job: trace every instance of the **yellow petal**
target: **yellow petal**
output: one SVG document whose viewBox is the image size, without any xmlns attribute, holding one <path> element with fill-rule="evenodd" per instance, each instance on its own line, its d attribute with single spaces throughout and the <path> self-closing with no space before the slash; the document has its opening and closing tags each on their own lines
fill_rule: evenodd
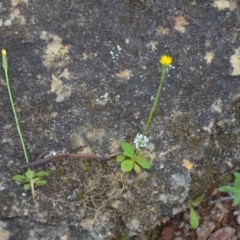
<svg viewBox="0 0 240 240">
<path fill-rule="evenodd" d="M 6 56 L 6 50 L 4 49 L 2 49 L 2 55 Z"/>
<path fill-rule="evenodd" d="M 160 57 L 159 62 L 163 67 L 169 67 L 167 66 L 171 65 L 172 61 L 172 57 L 168 55 L 164 55 Z"/>
</svg>

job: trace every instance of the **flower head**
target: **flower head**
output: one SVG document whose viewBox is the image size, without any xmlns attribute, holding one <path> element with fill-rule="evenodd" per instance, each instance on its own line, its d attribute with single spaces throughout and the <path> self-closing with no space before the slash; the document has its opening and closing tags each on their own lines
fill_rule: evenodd
<svg viewBox="0 0 240 240">
<path fill-rule="evenodd" d="M 162 66 L 163 67 L 167 67 L 171 65 L 172 61 L 172 57 L 168 55 L 163 55 L 159 58 L 159 62 Z"/>
<path fill-rule="evenodd" d="M 4 49 L 2 49 L 2 55 L 5 56 L 6 56 L 6 50 Z"/>
<path fill-rule="evenodd" d="M 6 54 L 6 50 L 4 49 L 2 49 L 2 66 L 5 71 L 8 71 L 8 66 Z"/>
<path fill-rule="evenodd" d="M 138 133 L 135 138 L 134 141 L 134 143 L 136 147 L 136 149 L 138 149 L 142 147 L 143 148 L 147 147 L 149 142 L 149 138 L 147 138 L 147 137 L 143 135 Z"/>
</svg>

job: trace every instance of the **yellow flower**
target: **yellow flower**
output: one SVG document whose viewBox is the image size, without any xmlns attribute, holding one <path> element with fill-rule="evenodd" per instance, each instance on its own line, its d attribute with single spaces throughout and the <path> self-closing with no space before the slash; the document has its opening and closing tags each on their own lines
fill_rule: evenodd
<svg viewBox="0 0 240 240">
<path fill-rule="evenodd" d="M 2 49 L 2 66 L 5 71 L 8 71 L 8 67 L 6 54 L 6 50 L 4 49 Z"/>
<path fill-rule="evenodd" d="M 164 67 L 169 67 L 167 66 L 171 65 L 172 61 L 172 57 L 168 55 L 162 55 L 159 59 L 159 63 Z"/>
<path fill-rule="evenodd" d="M 5 56 L 6 56 L 6 50 L 4 49 L 2 49 L 2 55 Z"/>
</svg>

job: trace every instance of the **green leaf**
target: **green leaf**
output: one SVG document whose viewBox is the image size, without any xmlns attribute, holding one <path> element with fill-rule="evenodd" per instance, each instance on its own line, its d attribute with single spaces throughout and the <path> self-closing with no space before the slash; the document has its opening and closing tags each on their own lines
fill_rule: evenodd
<svg viewBox="0 0 240 240">
<path fill-rule="evenodd" d="M 121 162 L 126 159 L 126 156 L 122 155 L 118 155 L 116 159 L 118 161 L 116 162 Z"/>
<path fill-rule="evenodd" d="M 135 155 L 134 158 L 135 162 L 137 160 L 146 160 L 148 159 L 144 156 L 140 155 Z"/>
<path fill-rule="evenodd" d="M 31 189 L 31 185 L 28 183 L 29 184 L 24 184 L 24 190 L 26 190 L 26 191 Z"/>
<path fill-rule="evenodd" d="M 190 226 L 194 229 L 196 229 L 199 225 L 199 218 L 195 210 L 191 205 L 190 208 L 190 219 L 189 223 L 190 221 Z"/>
<path fill-rule="evenodd" d="M 218 190 L 220 192 L 234 193 L 236 189 L 234 187 L 230 186 L 221 186 L 223 187 L 219 187 Z"/>
<path fill-rule="evenodd" d="M 34 176 L 34 178 L 29 181 L 34 184 L 35 184 L 35 182 L 40 180 L 40 178 Z"/>
<path fill-rule="evenodd" d="M 122 142 L 121 145 L 123 149 L 124 150 L 123 155 L 127 156 L 131 158 L 134 157 L 134 153 L 135 153 L 134 149 L 131 144 L 130 144 L 127 142 Z"/>
<path fill-rule="evenodd" d="M 137 156 L 137 158 L 135 158 L 135 160 L 137 163 L 138 164 L 143 168 L 146 169 L 151 169 L 152 166 L 148 160 L 146 160 L 146 158 L 142 156 Z"/>
<path fill-rule="evenodd" d="M 223 187 L 219 187 L 218 190 L 220 192 L 224 192 L 233 194 L 234 197 L 240 194 L 240 193 L 239 189 L 235 188 L 232 186 L 221 186 Z"/>
<path fill-rule="evenodd" d="M 202 194 L 202 195 L 193 200 L 192 200 L 190 204 L 192 205 L 190 206 L 197 207 L 198 207 L 205 196 L 205 194 Z"/>
<path fill-rule="evenodd" d="M 235 206 L 239 204 L 240 204 L 240 192 L 236 193 L 238 194 L 234 194 L 234 197 L 233 206 Z"/>
<path fill-rule="evenodd" d="M 133 166 L 135 172 L 138 173 L 142 172 L 141 171 L 141 169 L 139 165 L 138 164 L 134 164 L 134 168 Z"/>
<path fill-rule="evenodd" d="M 220 192 L 225 192 L 230 193 L 232 194 L 234 199 L 233 202 L 233 206 L 235 206 L 239 204 L 240 204 L 240 189 L 236 188 L 232 186 L 221 186 L 223 187 L 219 187 L 218 190 Z"/>
<path fill-rule="evenodd" d="M 234 194 L 232 195 L 236 195 L 240 194 L 240 193 L 239 189 L 236 188 L 232 186 L 223 186 L 218 189 L 220 193 L 221 192 L 226 192 Z"/>
<path fill-rule="evenodd" d="M 233 183 L 234 188 L 238 188 L 240 191 L 240 173 L 236 172 L 234 174 L 235 178 L 234 185 Z"/>
<path fill-rule="evenodd" d="M 27 172 L 25 174 L 26 177 L 30 180 L 34 178 L 34 176 L 35 172 L 31 170 L 27 170 Z"/>
<path fill-rule="evenodd" d="M 13 179 L 14 181 L 23 183 L 28 181 L 28 179 L 23 175 L 16 175 L 12 177 L 12 181 Z"/>
<path fill-rule="evenodd" d="M 40 177 L 38 178 L 49 176 L 49 173 L 45 171 L 38 171 L 40 172 L 36 172 L 34 176 L 35 177 Z"/>
<path fill-rule="evenodd" d="M 35 182 L 35 185 L 38 186 L 46 185 L 47 183 L 47 181 L 45 180 L 39 180 Z"/>
<path fill-rule="evenodd" d="M 126 160 L 122 162 L 121 165 L 121 170 L 124 172 L 128 172 L 132 171 L 134 165 L 134 161 L 130 160 Z"/>
</svg>

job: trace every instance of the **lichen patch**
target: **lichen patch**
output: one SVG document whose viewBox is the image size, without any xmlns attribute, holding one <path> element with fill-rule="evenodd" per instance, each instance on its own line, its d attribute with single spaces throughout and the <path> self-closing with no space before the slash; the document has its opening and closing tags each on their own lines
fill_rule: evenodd
<svg viewBox="0 0 240 240">
<path fill-rule="evenodd" d="M 127 69 L 126 69 L 124 70 L 123 70 L 116 74 L 117 77 L 121 79 L 126 79 L 126 80 L 130 79 L 133 75 L 131 70 Z"/>
<path fill-rule="evenodd" d="M 202 127 L 204 131 L 208 132 L 210 135 L 212 132 L 212 131 L 214 124 L 213 120 L 211 120 L 208 125 L 206 125 Z"/>
<path fill-rule="evenodd" d="M 109 100 L 109 95 L 110 94 L 106 93 L 102 95 L 96 99 L 96 104 L 103 106 L 105 106 Z"/>
<path fill-rule="evenodd" d="M 45 58 L 44 62 L 43 62 L 46 67 L 50 67 L 57 55 L 59 51 L 62 46 L 61 42 L 63 41 L 57 36 L 54 36 L 53 41 L 48 45 L 46 49 L 44 58 Z"/>
<path fill-rule="evenodd" d="M 234 101 L 238 100 L 239 98 L 240 100 L 240 91 L 238 92 L 236 92 L 238 93 L 234 95 L 233 100 Z"/>
<path fill-rule="evenodd" d="M 155 31 L 157 32 L 155 33 L 159 36 L 169 35 L 169 31 L 170 33 L 169 28 L 161 26 L 158 26 Z"/>
<path fill-rule="evenodd" d="M 214 57 L 214 52 L 212 51 L 210 51 L 206 53 L 204 57 L 204 61 L 205 60 L 207 64 L 210 64 L 212 61 Z"/>
<path fill-rule="evenodd" d="M 56 93 L 57 97 L 56 98 L 56 102 L 60 102 L 64 101 L 64 99 L 70 96 L 72 92 L 72 87 L 71 85 L 67 85 L 63 83 L 63 81 L 58 78 L 58 77 L 53 74 L 52 74 L 51 91 L 52 92 Z"/>
<path fill-rule="evenodd" d="M 175 21 L 174 28 L 175 30 L 181 33 L 184 33 L 186 29 L 185 26 L 188 24 L 184 16 L 178 16 L 173 20 Z"/>
<path fill-rule="evenodd" d="M 62 40 L 59 36 L 55 35 L 53 37 L 51 40 L 46 31 L 43 31 L 41 34 L 40 38 L 48 42 L 49 42 L 45 50 L 45 53 L 43 57 L 43 63 L 45 67 L 50 68 L 54 66 L 61 67 L 65 66 L 67 63 L 69 59 L 68 53 L 69 51 L 69 47 L 68 45 L 64 45 L 62 44 Z"/>
<path fill-rule="evenodd" d="M 222 112 L 223 106 L 223 104 L 222 100 L 218 98 L 211 106 L 211 111 L 214 112 L 221 114 Z"/>
<path fill-rule="evenodd" d="M 152 52 L 155 52 L 158 48 L 158 42 L 154 41 L 150 41 L 147 45 L 147 48 L 150 48 Z"/>
<path fill-rule="evenodd" d="M 82 152 L 86 152 L 86 147 L 88 151 L 87 152 L 94 152 L 94 149 L 91 149 L 90 146 L 94 147 L 99 149 L 102 148 L 101 143 L 101 141 L 107 137 L 108 137 L 105 130 L 100 128 L 96 128 L 89 126 L 83 126 L 79 127 L 70 134 L 70 138 L 71 146 L 73 149 L 82 148 Z M 110 137 L 113 141 L 113 137 L 111 136 Z"/>
<path fill-rule="evenodd" d="M 84 60 L 88 60 L 89 56 L 88 53 L 84 52 L 83 54 L 82 52 L 82 55 L 81 59 Z"/>
<path fill-rule="evenodd" d="M 4 222 L 0 221 L 0 239 L 5 240 L 9 239 L 10 235 L 10 232 L 5 229 L 6 228 L 6 224 Z"/>
<path fill-rule="evenodd" d="M 70 73 L 68 69 L 69 68 L 65 68 L 61 74 L 58 76 L 61 78 L 70 79 Z"/>
<path fill-rule="evenodd" d="M 14 23 L 12 22 L 15 21 L 21 25 L 25 25 L 26 24 L 26 20 L 22 14 L 21 16 L 21 13 L 19 9 L 15 8 L 13 8 L 11 13 L 10 14 L 9 19 L 7 19 L 4 23 L 5 26 L 10 26 Z"/>
<path fill-rule="evenodd" d="M 234 49 L 234 54 L 231 56 L 230 61 L 231 64 L 233 69 L 232 74 L 232 76 L 235 76 L 240 75 L 240 47 L 236 49 Z"/>
<path fill-rule="evenodd" d="M 212 46 L 211 45 L 211 41 L 210 40 L 206 40 L 205 42 L 205 46 L 208 47 Z"/>
<path fill-rule="evenodd" d="M 16 6 L 20 3 L 20 0 L 11 0 L 11 6 L 15 7 Z"/>
<path fill-rule="evenodd" d="M 232 11 L 236 9 L 237 8 L 237 4 L 236 0 L 215 0 L 213 4 L 212 5 L 220 11 L 223 10 L 228 9 Z"/>
<path fill-rule="evenodd" d="M 183 163 L 182 165 L 189 171 L 191 171 L 193 168 L 193 163 L 186 159 L 185 160 L 184 158 Z"/>
</svg>

